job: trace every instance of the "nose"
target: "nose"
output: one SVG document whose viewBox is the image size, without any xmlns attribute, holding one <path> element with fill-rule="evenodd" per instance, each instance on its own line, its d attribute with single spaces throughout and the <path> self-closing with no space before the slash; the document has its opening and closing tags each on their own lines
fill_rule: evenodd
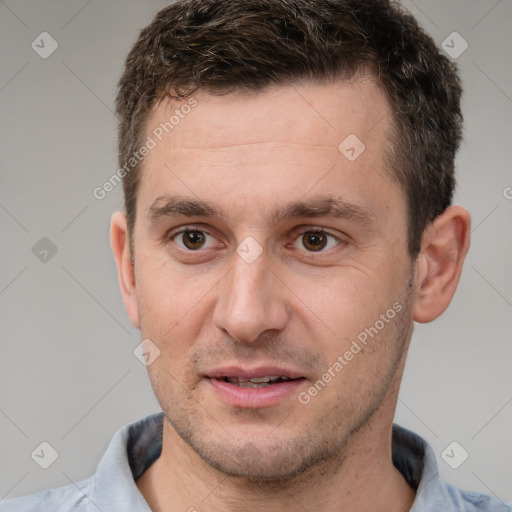
<svg viewBox="0 0 512 512">
<path fill-rule="evenodd" d="M 213 317 L 213 322 L 216 327 L 228 334 L 237 341 L 250 343 L 256 341 L 262 333 L 268 330 L 282 330 L 288 322 L 289 314 L 285 294 L 286 288 L 269 267 L 263 253 L 256 260 L 249 263 L 237 254 L 233 254 L 233 268 L 219 284 L 219 295 Z"/>
</svg>

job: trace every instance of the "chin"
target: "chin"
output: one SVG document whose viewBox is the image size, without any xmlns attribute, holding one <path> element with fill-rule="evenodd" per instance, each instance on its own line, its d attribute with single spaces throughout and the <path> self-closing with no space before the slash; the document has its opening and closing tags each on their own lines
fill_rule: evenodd
<svg viewBox="0 0 512 512">
<path fill-rule="evenodd" d="M 332 443 L 326 443 L 324 439 L 314 438 L 302 433 L 282 432 L 281 436 L 276 437 L 263 434 L 259 436 L 251 435 L 249 440 L 242 438 L 234 439 L 233 437 L 214 435 L 200 435 L 197 431 L 193 433 L 179 430 L 175 427 L 176 432 L 201 459 L 209 466 L 226 476 L 242 479 L 251 482 L 279 482 L 288 481 L 306 473 L 310 470 L 331 458 L 337 450 Z"/>
<path fill-rule="evenodd" d="M 283 446 L 275 447 L 265 447 L 265 449 L 259 449 L 251 443 L 247 443 L 244 447 L 237 449 L 229 449 L 218 447 L 211 447 L 206 451 L 201 452 L 196 449 L 196 451 L 208 465 L 227 476 L 254 482 L 279 482 L 291 480 L 305 473 L 325 457 L 315 457 L 320 460 L 313 459 L 310 455 L 303 452 L 293 451 Z"/>
</svg>

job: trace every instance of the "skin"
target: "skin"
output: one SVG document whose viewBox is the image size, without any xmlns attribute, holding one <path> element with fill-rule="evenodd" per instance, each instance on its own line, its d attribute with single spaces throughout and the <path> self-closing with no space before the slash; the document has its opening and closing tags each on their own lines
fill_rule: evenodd
<svg viewBox="0 0 512 512">
<path fill-rule="evenodd" d="M 146 156 L 137 199 L 137 213 L 133 236 L 134 255 L 130 253 L 125 215 L 117 212 L 112 218 L 111 239 L 126 309 L 134 325 L 160 349 L 160 355 L 148 368 L 149 378 L 165 416 L 162 455 L 136 483 L 152 510 L 289 510 L 402 511 L 410 509 L 415 494 L 391 462 L 391 431 L 398 393 L 414 321 L 429 322 L 446 310 L 456 288 L 469 243 L 470 217 L 465 209 L 452 205 L 425 230 L 420 256 L 412 262 L 407 249 L 407 213 L 403 193 L 384 168 L 384 150 L 392 118 L 387 100 L 372 78 L 360 77 L 350 82 L 275 87 L 255 94 L 232 93 L 217 97 L 200 92 L 194 95 L 199 104 Z M 204 374 L 221 366 L 253 367 L 262 364 L 279 364 L 305 377 L 296 390 L 276 405 L 252 408 L 228 405 L 215 391 Z M 305 405 L 298 400 L 298 392 L 307 392 L 350 347 L 353 340 L 397 303 L 402 309 Z M 311 215 L 277 220 L 266 215 L 294 201 L 320 201 L 329 198 L 346 201 L 365 213 L 340 217 Z M 204 201 L 225 213 L 220 217 L 157 215 L 167 195 Z M 171 116 L 180 103 L 165 100 L 155 108 L 147 126 L 147 134 Z M 365 144 L 364 153 L 350 162 L 337 147 L 352 132 Z M 250 235 L 263 250 L 250 264 L 235 250 Z M 205 245 L 190 251 L 190 238 L 174 234 L 186 227 L 203 232 Z M 311 251 L 311 232 L 323 229 L 332 236 L 321 251 Z"/>
</svg>

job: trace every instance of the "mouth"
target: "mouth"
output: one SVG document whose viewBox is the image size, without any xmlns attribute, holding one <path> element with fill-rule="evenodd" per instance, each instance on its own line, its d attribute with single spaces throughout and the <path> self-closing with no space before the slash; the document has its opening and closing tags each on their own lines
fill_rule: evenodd
<svg viewBox="0 0 512 512">
<path fill-rule="evenodd" d="M 241 408 L 261 408 L 279 404 L 302 388 L 307 379 L 298 372 L 278 367 L 262 367 L 250 369 L 238 367 L 230 367 L 228 368 L 220 368 L 210 372 L 205 376 L 217 398 L 225 404 Z"/>
<path fill-rule="evenodd" d="M 298 379 L 292 379 L 286 376 L 267 376 L 263 377 L 257 377 L 249 379 L 237 377 L 225 377 L 221 380 L 240 387 L 255 388 L 259 388 L 266 387 L 280 383 Z"/>
</svg>

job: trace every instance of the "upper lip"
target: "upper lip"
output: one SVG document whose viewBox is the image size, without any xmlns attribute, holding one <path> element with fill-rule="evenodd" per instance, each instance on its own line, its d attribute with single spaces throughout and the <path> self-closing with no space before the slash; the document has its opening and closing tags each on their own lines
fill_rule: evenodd
<svg viewBox="0 0 512 512">
<path fill-rule="evenodd" d="M 303 373 L 280 366 L 271 365 L 259 366 L 251 368 L 233 365 L 210 370 L 204 374 L 208 378 L 215 378 L 217 379 L 226 377 L 231 378 L 240 378 L 244 379 L 261 378 L 271 376 L 287 377 L 290 379 L 295 379 L 304 377 Z"/>
</svg>

